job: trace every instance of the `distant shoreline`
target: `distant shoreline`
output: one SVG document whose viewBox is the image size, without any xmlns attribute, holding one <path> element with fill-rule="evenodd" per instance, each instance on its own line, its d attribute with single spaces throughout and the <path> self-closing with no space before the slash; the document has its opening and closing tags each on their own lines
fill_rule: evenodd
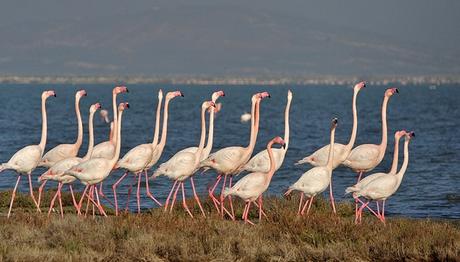
<svg viewBox="0 0 460 262">
<path fill-rule="evenodd" d="M 188 75 L 166 76 L 28 76 L 6 75 L 0 77 L 0 84 L 150 84 L 205 85 L 351 85 L 359 81 L 364 80 L 373 85 L 388 85 L 392 84 L 403 85 L 433 85 L 460 84 L 460 75 L 436 75 L 414 76 L 333 76 L 275 76 L 240 76 L 198 76 Z"/>
</svg>

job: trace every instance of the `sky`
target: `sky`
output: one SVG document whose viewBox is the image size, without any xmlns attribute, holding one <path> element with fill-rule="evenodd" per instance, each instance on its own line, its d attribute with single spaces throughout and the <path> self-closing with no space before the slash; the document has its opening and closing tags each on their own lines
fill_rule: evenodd
<svg viewBox="0 0 460 262">
<path fill-rule="evenodd" d="M 283 1 L 269 0 L 235 0 L 231 1 L 213 0 L 156 1 L 88 0 L 73 1 L 45 0 L 18 0 L 14 1 L 2 1 L 0 12 L 0 74 L 147 74 L 261 74 L 265 73 L 298 74 L 393 74 L 397 73 L 412 74 L 459 73 L 460 67 L 457 61 L 460 56 L 460 1 L 394 0 L 380 1 L 342 0 L 320 1 L 298 0 Z"/>
</svg>

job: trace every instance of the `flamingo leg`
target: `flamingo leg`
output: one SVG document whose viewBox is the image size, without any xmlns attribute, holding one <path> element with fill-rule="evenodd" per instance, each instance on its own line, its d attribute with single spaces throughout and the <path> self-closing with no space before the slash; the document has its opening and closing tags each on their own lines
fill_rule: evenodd
<svg viewBox="0 0 460 262">
<path fill-rule="evenodd" d="M 224 177 L 224 179 L 221 192 L 220 197 L 220 212 L 222 219 L 224 216 L 224 203 L 225 205 L 224 201 L 225 197 L 224 199 L 224 191 L 226 183 L 227 178 L 227 174 L 225 174 Z"/>
<path fill-rule="evenodd" d="M 310 198 L 306 200 L 304 205 L 300 213 L 301 216 L 303 216 L 305 212 L 305 211 L 309 204 L 312 200 L 311 196 Z"/>
<path fill-rule="evenodd" d="M 132 193 L 133 185 L 136 181 L 136 175 L 133 176 L 133 180 L 132 182 L 129 186 L 128 191 L 126 204 L 125 208 L 125 212 L 128 212 L 129 210 L 129 204 L 131 193 Z"/>
<path fill-rule="evenodd" d="M 263 210 L 262 208 L 262 214 L 265 218 L 269 219 L 268 218 L 266 214 Z M 257 202 L 253 202 L 256 207 L 259 208 L 259 204 L 258 206 Z"/>
<path fill-rule="evenodd" d="M 220 203 L 216 197 L 214 196 L 214 192 L 216 188 L 222 177 L 222 176 L 220 173 L 217 177 L 215 182 L 212 188 L 213 189 L 208 190 L 208 194 L 211 199 L 213 202 L 216 209 L 218 213 L 220 213 L 220 209 L 219 207 Z"/>
<path fill-rule="evenodd" d="M 90 185 L 86 185 L 83 192 L 79 202 L 78 205 L 78 214 L 81 215 L 81 209 L 84 198 L 86 193 L 89 186 Z"/>
<path fill-rule="evenodd" d="M 71 184 L 68 184 L 69 189 L 71 193 L 72 199 L 73 204 L 77 211 L 78 214 L 78 210 L 79 208 L 77 203 L 76 200 L 73 190 L 73 188 Z"/>
<path fill-rule="evenodd" d="M 179 184 L 178 184 L 174 193 L 173 198 L 170 209 L 170 213 L 172 212 L 176 199 L 178 191 L 180 186 L 180 181 Z"/>
<path fill-rule="evenodd" d="M 191 217 L 192 219 L 193 217 L 193 216 L 187 205 L 186 200 L 184 185 L 184 181 L 180 182 L 180 184 L 182 192 L 182 198 L 183 206 L 184 208 Z"/>
<path fill-rule="evenodd" d="M 381 215 L 379 207 L 379 201 L 374 201 L 376 202 L 377 212 L 377 213 L 380 217 Z"/>
<path fill-rule="evenodd" d="M 207 217 L 206 216 L 200 201 L 195 189 L 193 177 L 194 176 L 190 177 L 190 180 L 191 184 L 194 197 L 202 213 L 203 217 Z"/>
<path fill-rule="evenodd" d="M 235 221 L 234 208 L 233 209 L 232 197 L 230 194 L 228 197 L 230 205 L 231 213 L 231 218 L 234 222 Z M 232 180 L 233 176 L 230 176 L 229 179 L 229 186 L 231 189 L 232 185 Z"/>
<path fill-rule="evenodd" d="M 111 206 L 115 207 L 115 205 L 103 192 L 103 182 L 100 182 L 99 184 L 99 188 L 98 192 L 100 197 L 104 198 Z"/>
<path fill-rule="evenodd" d="M 7 218 L 11 217 L 10 216 L 13 204 L 17 189 L 19 183 L 21 178 L 21 175 L 18 175 L 18 178 L 16 182 L 15 186 L 13 190 L 11 199 L 8 213 Z"/>
<path fill-rule="evenodd" d="M 136 195 L 137 201 L 137 206 L 138 214 L 140 214 L 140 186 L 142 177 L 140 173 L 137 174 L 138 178 L 137 189 Z"/>
<path fill-rule="evenodd" d="M 248 217 L 249 212 L 251 203 L 249 200 L 247 204 L 248 205 L 246 214 L 245 218 L 244 222 L 245 220 L 245 223 L 250 223 L 248 224 L 254 225 L 254 223 L 249 220 Z"/>
<path fill-rule="evenodd" d="M 329 192 L 330 198 L 330 200 L 334 215 L 335 213 L 336 215 L 336 210 L 334 198 L 333 193 L 332 183 L 332 179 L 331 179 L 329 187 L 330 189 L 330 194 Z"/>
<path fill-rule="evenodd" d="M 61 193 L 62 187 L 63 186 L 62 182 L 60 182 L 58 188 L 58 199 L 60 207 L 61 218 L 65 217 L 64 216 L 63 212 L 62 199 Z"/>
<path fill-rule="evenodd" d="M 313 204 L 314 196 L 312 196 L 309 203 L 307 211 L 307 215 L 308 217 L 311 208 L 312 202 Z"/>
<path fill-rule="evenodd" d="M 44 181 L 40 186 L 38 192 L 39 192 L 38 199 L 38 203 L 40 207 L 41 200 L 42 192 L 45 186 L 48 181 L 49 180 L 44 180 Z"/>
<path fill-rule="evenodd" d="M 172 189 L 171 187 L 170 193 L 169 193 L 165 203 L 164 210 L 166 213 L 169 203 L 170 199 L 172 195 L 178 181 L 176 180 L 173 184 Z"/>
<path fill-rule="evenodd" d="M 59 182 L 58 187 L 55 194 L 54 195 L 50 203 L 50 205 L 48 213 L 48 217 L 49 217 L 54 206 L 54 204 L 59 195 L 59 192 L 60 184 Z"/>
<path fill-rule="evenodd" d="M 383 222 L 379 215 L 372 209 L 368 206 L 369 202 L 368 200 L 366 203 L 365 203 L 358 198 L 354 198 L 358 200 L 357 201 L 361 203 L 363 205 L 360 208 L 359 212 L 362 213 L 362 210 L 365 208 L 367 208 L 369 211 Z"/>
<path fill-rule="evenodd" d="M 128 172 L 125 172 L 120 179 L 118 179 L 114 185 L 112 187 L 114 195 L 115 209 L 116 216 L 118 216 L 118 204 L 117 199 L 116 188 L 121 181 L 128 175 Z"/>
<path fill-rule="evenodd" d="M 383 200 L 382 207 L 382 212 L 381 217 L 384 223 L 385 223 L 385 219 L 386 221 L 385 216 L 385 201 L 387 200 Z"/>
<path fill-rule="evenodd" d="M 100 201 L 98 192 L 97 187 L 96 185 L 95 187 L 95 193 L 97 202 L 97 206 L 99 210 L 100 214 L 106 217 L 107 217 L 107 215 L 102 206 Z"/>
<path fill-rule="evenodd" d="M 357 220 L 359 215 L 358 212 L 358 202 L 355 197 L 355 221 Z M 361 170 L 358 175 L 357 184 L 360 181 L 363 173 Z"/>
<path fill-rule="evenodd" d="M 262 203 L 263 205 L 262 199 L 262 195 L 260 195 L 258 199 L 259 205 L 259 223 L 261 222 L 262 218 L 262 211 L 263 213 L 262 208 Z"/>
<path fill-rule="evenodd" d="M 147 172 L 147 170 L 144 170 L 145 177 L 146 181 L 146 192 L 147 196 L 153 200 L 155 202 L 161 207 L 162 206 L 161 202 L 158 201 L 153 195 L 150 191 L 149 186 L 149 180 Z"/>
<path fill-rule="evenodd" d="M 29 186 L 30 194 L 34 203 L 35 203 L 38 212 L 41 213 L 41 211 L 39 205 L 34 196 L 33 191 L 32 181 L 31 177 L 31 173 L 27 174 L 28 176 Z"/>
<path fill-rule="evenodd" d="M 300 198 L 298 210 L 298 215 L 301 215 L 302 206 L 304 195 L 304 193 L 302 192 L 300 192 Z"/>
<path fill-rule="evenodd" d="M 247 210 L 248 204 L 248 202 L 246 202 L 244 208 L 243 214 L 242 215 L 242 219 L 245 220 Z"/>
<path fill-rule="evenodd" d="M 87 217 L 89 207 L 89 203 L 91 199 L 90 195 L 92 195 L 92 191 L 93 187 L 91 186 L 89 186 L 89 191 L 86 196 L 87 196 L 87 201 L 85 213 L 85 217 Z"/>
</svg>

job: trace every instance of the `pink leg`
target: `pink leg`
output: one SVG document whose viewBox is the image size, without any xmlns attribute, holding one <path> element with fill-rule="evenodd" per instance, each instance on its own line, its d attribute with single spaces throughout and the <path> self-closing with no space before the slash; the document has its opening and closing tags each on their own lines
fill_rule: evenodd
<svg viewBox="0 0 460 262">
<path fill-rule="evenodd" d="M 248 215 L 250 208 L 251 203 L 252 202 L 248 201 L 248 205 L 246 214 L 245 218 L 244 222 L 245 220 L 245 223 L 249 223 L 249 224 L 253 225 L 255 224 L 248 219 Z"/>
<path fill-rule="evenodd" d="M 308 217 L 311 208 L 312 202 L 313 204 L 314 196 L 312 196 L 309 202 L 308 208 L 307 211 L 307 215 Z"/>
<path fill-rule="evenodd" d="M 178 181 L 176 180 L 173 184 L 172 189 L 171 187 L 170 193 L 169 193 L 165 203 L 164 210 L 166 213 L 169 203 L 169 201 L 172 195 Z"/>
<path fill-rule="evenodd" d="M 227 177 L 226 173 L 224 176 L 224 181 L 223 183 L 221 192 L 220 197 L 220 212 L 223 219 L 224 216 L 224 191 L 226 183 Z"/>
<path fill-rule="evenodd" d="M 230 195 L 228 196 L 230 205 L 231 213 L 231 218 L 234 222 L 235 218 L 234 211 L 232 200 L 232 196 Z M 232 180 L 233 176 L 230 176 L 229 181 L 229 186 L 231 189 L 232 185 Z"/>
<path fill-rule="evenodd" d="M 262 214 L 265 218 L 269 219 L 268 218 L 266 214 L 263 210 L 262 208 L 261 212 L 262 210 Z M 259 208 L 259 204 L 258 206 L 257 202 L 253 202 L 256 207 Z"/>
<path fill-rule="evenodd" d="M 99 191 L 98 189 L 99 196 L 100 196 L 106 200 L 111 206 L 115 207 L 115 204 L 108 198 L 107 197 L 103 192 L 103 182 L 100 182 L 99 185 Z"/>
<path fill-rule="evenodd" d="M 262 195 L 260 195 L 258 199 L 259 205 L 259 223 L 261 222 L 262 216 Z"/>
<path fill-rule="evenodd" d="M 382 211 L 381 218 L 385 224 L 385 219 L 386 221 L 385 216 L 385 201 L 387 200 L 383 200 L 382 207 Z"/>
<path fill-rule="evenodd" d="M 140 186 L 142 177 L 140 173 L 138 173 L 137 176 L 138 176 L 137 191 L 136 193 L 137 203 L 138 214 L 140 214 Z"/>
<path fill-rule="evenodd" d="M 19 173 L 18 178 L 13 191 L 12 193 L 12 197 L 11 199 L 8 213 L 7 218 L 11 217 L 10 216 L 13 204 L 17 189 L 19 183 L 21 178 L 21 176 Z"/>
<path fill-rule="evenodd" d="M 76 199 L 74 195 L 73 189 L 71 184 L 68 184 L 69 189 L 71 193 L 72 199 L 73 204 L 77 211 L 78 214 L 78 209 L 79 209 L 78 205 L 76 201 Z"/>
<path fill-rule="evenodd" d="M 301 216 L 303 216 L 305 212 L 305 211 L 309 204 L 312 200 L 311 196 L 310 198 L 306 200 L 304 205 L 300 213 Z"/>
<path fill-rule="evenodd" d="M 355 198 L 355 221 L 357 220 L 359 215 L 358 212 L 358 202 Z M 360 171 L 358 174 L 360 175 L 358 175 L 357 184 L 360 181 L 362 176 L 363 172 Z"/>
<path fill-rule="evenodd" d="M 190 180 L 194 196 L 195 199 L 197 203 L 198 204 L 204 218 L 205 217 L 206 217 L 205 213 L 199 199 L 198 194 L 197 196 L 194 184 L 193 175 L 191 178 L 190 176 Z"/>
<path fill-rule="evenodd" d="M 88 188 L 90 186 L 89 185 L 85 186 L 85 187 L 79 202 L 78 205 L 78 214 L 81 215 L 81 210 L 82 204 Z"/>
<path fill-rule="evenodd" d="M 222 177 L 222 176 L 220 173 L 217 177 L 216 182 L 215 182 L 213 187 L 208 192 L 209 197 L 210 197 L 214 204 L 218 213 L 220 212 L 220 208 L 219 207 L 220 203 L 216 197 L 214 196 L 214 192 L 216 188 Z"/>
<path fill-rule="evenodd" d="M 102 206 L 100 201 L 99 196 L 101 194 L 98 194 L 97 186 L 95 186 L 95 193 L 97 202 L 97 206 L 99 210 L 100 214 L 106 217 L 107 217 L 107 215 Z"/>
<path fill-rule="evenodd" d="M 302 206 L 304 194 L 303 192 L 300 192 L 300 198 L 298 210 L 298 215 L 301 215 Z"/>
<path fill-rule="evenodd" d="M 333 211 L 334 214 L 336 214 L 336 210 L 334 198 L 333 194 L 332 183 L 332 178 L 329 186 L 330 188 L 330 198 L 331 204 Z"/>
<path fill-rule="evenodd" d="M 374 201 L 376 202 L 377 212 L 378 215 L 381 216 L 379 206 L 379 201 Z"/>
<path fill-rule="evenodd" d="M 174 193 L 173 198 L 170 209 L 170 213 L 172 212 L 177 196 L 178 191 L 180 187 L 180 181 L 177 185 L 176 189 Z"/>
<path fill-rule="evenodd" d="M 116 192 L 116 188 L 121 181 L 128 175 L 128 172 L 125 172 L 121 178 L 117 180 L 115 184 L 112 187 L 114 195 L 114 199 L 115 205 L 116 216 L 118 216 L 118 205 Z"/>
<path fill-rule="evenodd" d="M 48 181 L 49 180 L 44 180 L 44 182 L 40 185 L 39 190 L 38 201 L 39 206 L 41 202 L 41 200 L 42 192 L 45 186 Z"/>
<path fill-rule="evenodd" d="M 58 187 L 55 194 L 54 195 L 50 203 L 50 205 L 48 213 L 48 217 L 50 216 L 52 209 L 54 206 L 54 204 L 59 195 L 59 192 L 60 184 L 59 182 Z"/>
<path fill-rule="evenodd" d="M 162 205 L 153 195 L 150 191 L 149 186 L 149 180 L 148 175 L 146 170 L 144 171 L 146 182 L 146 192 L 147 196 L 153 200 L 155 202 L 161 207 Z"/>
<path fill-rule="evenodd" d="M 39 205 L 35 198 L 33 193 L 33 189 L 31 177 L 31 176 L 30 172 L 28 175 L 29 185 L 30 194 L 34 203 L 35 203 L 38 212 L 41 213 L 41 211 L 39 207 Z"/>
<path fill-rule="evenodd" d="M 363 174 L 363 171 L 360 171 L 358 177 L 357 181 L 358 183 L 361 179 Z"/>
<path fill-rule="evenodd" d="M 60 208 L 61 218 L 65 217 L 64 216 L 63 212 L 62 199 L 61 193 L 62 187 L 63 186 L 61 182 L 59 185 L 58 192 L 58 197 Z"/>
<path fill-rule="evenodd" d="M 186 203 L 186 199 L 184 186 L 184 182 L 180 182 L 180 184 L 182 192 L 182 196 L 183 206 L 184 208 L 191 217 L 193 218 L 193 216 Z"/>
<path fill-rule="evenodd" d="M 379 215 L 373 210 L 368 206 L 369 202 L 368 200 L 366 203 L 365 203 L 358 198 L 354 198 L 363 205 L 358 212 L 362 213 L 362 211 L 365 207 L 366 208 L 371 211 L 371 213 L 381 220 L 383 222 Z"/>
<path fill-rule="evenodd" d="M 88 213 L 89 205 L 91 198 L 91 197 L 93 193 L 93 187 L 91 186 L 89 186 L 89 192 L 87 194 L 87 201 L 85 213 L 85 217 L 86 217 Z"/>
<path fill-rule="evenodd" d="M 246 202 L 244 208 L 243 214 L 242 215 L 242 219 L 245 220 L 246 214 L 247 212 L 248 202 Z"/>
<path fill-rule="evenodd" d="M 129 186 L 128 191 L 126 204 L 125 208 L 125 212 L 128 212 L 129 210 L 129 205 L 130 197 L 132 192 L 133 186 L 132 184 L 135 183 L 135 178 L 137 177 L 133 176 L 133 181 Z"/>
</svg>

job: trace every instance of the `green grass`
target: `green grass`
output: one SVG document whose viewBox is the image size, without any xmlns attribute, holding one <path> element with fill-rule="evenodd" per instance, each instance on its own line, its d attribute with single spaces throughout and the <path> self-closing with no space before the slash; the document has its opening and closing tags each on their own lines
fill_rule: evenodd
<svg viewBox="0 0 460 262">
<path fill-rule="evenodd" d="M 207 261 L 211 260 L 226 261 L 232 260 L 247 261 L 294 261 L 317 260 L 349 261 L 364 260 L 460 260 L 460 230 L 458 222 L 388 217 L 386 226 L 372 216 L 364 216 L 362 225 L 356 226 L 353 221 L 354 208 L 350 203 L 338 203 L 338 216 L 333 216 L 327 203 L 321 199 L 315 203 L 310 217 L 300 217 L 296 215 L 298 199 L 294 197 L 290 199 L 267 198 L 264 202 L 266 212 L 269 218 L 254 226 L 247 225 L 240 221 L 222 220 L 214 211 L 210 202 L 203 204 L 209 218 L 201 218 L 198 207 L 192 210 L 196 218 L 192 219 L 179 207 L 170 214 L 158 209 L 147 210 L 140 215 L 127 214 L 117 217 L 112 216 L 91 218 L 77 217 L 72 211 L 70 197 L 64 193 L 64 202 L 67 212 L 63 220 L 55 213 L 49 218 L 44 214 L 36 214 L 29 196 L 19 194 L 10 220 L 6 218 L 10 193 L 3 191 L 0 195 L 0 212 L 5 215 L 0 218 L 0 261 L 22 261 L 39 260 L 45 261 L 84 260 L 107 261 L 111 260 L 164 261 Z M 237 201 L 236 210 L 239 217 L 243 209 L 241 201 Z M 249 213 L 252 221 L 257 222 L 256 209 Z M 52 192 L 48 192 L 43 203 L 48 203 Z"/>
</svg>

